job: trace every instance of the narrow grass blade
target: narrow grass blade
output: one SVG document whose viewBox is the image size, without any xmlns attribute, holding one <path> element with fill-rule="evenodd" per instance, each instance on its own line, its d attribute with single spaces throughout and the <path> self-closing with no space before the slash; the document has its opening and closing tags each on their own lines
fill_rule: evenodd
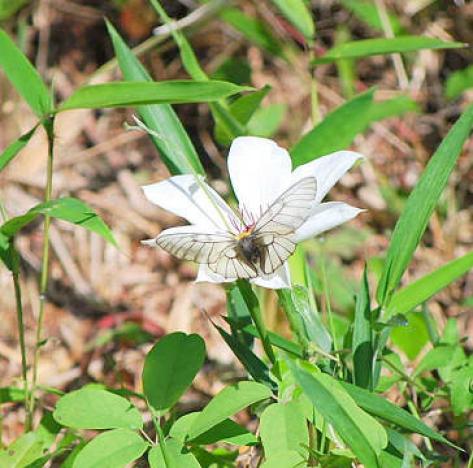
<svg viewBox="0 0 473 468">
<path fill-rule="evenodd" d="M 37 125 L 12 143 L 4 150 L 0 156 L 0 171 L 4 169 L 14 158 L 27 144 L 35 132 L 38 125 Z"/>
<path fill-rule="evenodd" d="M 465 44 L 459 42 L 443 41 L 439 39 L 423 36 L 401 36 L 393 38 L 380 38 L 360 40 L 345 43 L 334 47 L 321 57 L 317 58 L 313 62 L 314 65 L 329 63 L 345 58 L 359 58 L 377 55 L 383 55 L 397 53 L 411 52 L 426 49 L 448 49 L 465 47 Z"/>
<path fill-rule="evenodd" d="M 38 72 L 15 44 L 4 30 L 0 28 L 0 65 L 9 80 L 21 96 L 28 104 L 35 114 L 39 117 L 45 116 L 52 108 L 50 93 L 42 80 Z"/>
<path fill-rule="evenodd" d="M 396 292 L 393 296 L 387 310 L 388 316 L 396 314 L 404 314 L 408 312 L 424 302 L 438 292 L 473 268 L 473 252 L 471 252 L 448 263 L 431 273 L 421 278 Z"/>
<path fill-rule="evenodd" d="M 373 349 L 371 322 L 370 294 L 366 266 L 365 267 L 361 283 L 361 287 L 356 299 L 356 304 L 353 331 L 353 345 L 352 343 L 353 353 L 354 383 L 359 386 L 365 388 L 372 388 Z"/>
<path fill-rule="evenodd" d="M 85 86 L 79 89 L 58 107 L 58 112 L 72 109 L 83 108 L 124 107 L 151 104 L 166 104 L 195 103 L 216 101 L 243 91 L 253 90 L 249 87 L 239 86 L 229 82 L 213 81 L 172 80 L 160 82 L 141 82 L 129 81 Z"/>
<path fill-rule="evenodd" d="M 312 39 L 315 33 L 314 23 L 310 11 L 303 0 L 272 0 L 272 1 L 288 20 L 308 39 Z"/>
<path fill-rule="evenodd" d="M 464 143 L 469 136 L 473 123 L 473 105 L 471 105 L 456 122 L 442 142 L 437 150 L 430 160 L 420 179 L 407 200 L 404 210 L 397 223 L 392 235 L 377 293 L 377 298 L 380 305 L 387 305 L 394 290 L 398 285 L 401 278 L 410 261 L 415 250 L 420 241 L 428 223 L 430 217 L 444 188 L 460 154 Z"/>
<path fill-rule="evenodd" d="M 318 157 L 340 150 L 345 149 L 353 142 L 354 138 L 366 128 L 370 120 L 371 107 L 373 100 L 374 88 L 364 93 L 356 96 L 339 107 L 326 116 L 323 121 L 316 126 L 299 140 L 290 152 L 295 167 L 309 162 Z"/>
<path fill-rule="evenodd" d="M 167 104 L 154 104 L 156 105 L 140 106 L 136 109 L 148 128 L 163 136 L 162 140 L 150 134 L 151 140 L 158 150 L 163 161 L 173 175 L 188 173 L 191 167 L 197 173 L 203 175 L 204 171 L 198 155 L 191 140 L 171 105 Z M 135 81 L 152 81 L 151 77 L 111 24 L 107 22 L 107 27 L 122 74 L 126 80 Z"/>
</svg>

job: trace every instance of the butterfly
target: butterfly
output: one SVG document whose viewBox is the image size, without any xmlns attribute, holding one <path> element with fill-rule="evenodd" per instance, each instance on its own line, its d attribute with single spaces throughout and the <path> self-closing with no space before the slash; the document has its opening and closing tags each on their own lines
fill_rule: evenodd
<svg viewBox="0 0 473 468">
<path fill-rule="evenodd" d="M 314 203 L 317 189 L 317 183 L 315 177 L 306 177 L 295 183 L 280 195 L 261 215 L 259 219 L 249 224 L 242 223 L 243 228 L 236 234 L 228 231 L 213 233 L 168 233 L 164 232 L 157 236 L 152 242 L 176 257 L 183 260 L 189 260 L 202 264 L 207 264 L 210 270 L 226 279 L 250 279 L 259 276 L 265 277 L 273 273 L 294 253 L 296 246 L 294 238 L 295 232 L 308 218 Z"/>
</svg>

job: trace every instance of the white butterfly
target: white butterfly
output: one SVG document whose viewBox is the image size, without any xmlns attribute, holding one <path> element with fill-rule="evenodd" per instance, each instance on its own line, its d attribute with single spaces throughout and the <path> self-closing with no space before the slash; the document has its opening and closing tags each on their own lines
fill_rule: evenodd
<svg viewBox="0 0 473 468">
<path fill-rule="evenodd" d="M 238 234 L 227 231 L 219 233 L 168 233 L 164 232 L 152 241 L 168 252 L 181 259 L 194 261 L 200 264 L 207 264 L 210 270 L 228 279 L 265 277 L 273 273 L 294 253 L 296 246 L 294 239 L 294 233 L 308 218 L 315 200 L 317 187 L 316 179 L 312 177 L 306 177 L 295 183 L 278 197 L 260 217 L 257 221 L 243 227 Z"/>
</svg>

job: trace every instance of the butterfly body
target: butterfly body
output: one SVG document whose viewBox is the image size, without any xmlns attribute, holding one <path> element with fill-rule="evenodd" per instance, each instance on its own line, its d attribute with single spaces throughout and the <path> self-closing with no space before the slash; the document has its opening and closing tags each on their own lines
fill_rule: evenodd
<svg viewBox="0 0 473 468">
<path fill-rule="evenodd" d="M 307 177 L 295 183 L 279 196 L 261 215 L 257 221 L 250 224 L 242 223 L 243 227 L 238 234 L 223 231 L 210 233 L 164 232 L 151 241 L 165 250 L 181 259 L 194 261 L 198 263 L 207 265 L 211 271 L 227 279 L 266 277 L 274 273 L 294 253 L 296 246 L 294 235 L 297 229 L 306 221 L 315 202 L 316 190 L 316 179 L 312 177 Z"/>
</svg>

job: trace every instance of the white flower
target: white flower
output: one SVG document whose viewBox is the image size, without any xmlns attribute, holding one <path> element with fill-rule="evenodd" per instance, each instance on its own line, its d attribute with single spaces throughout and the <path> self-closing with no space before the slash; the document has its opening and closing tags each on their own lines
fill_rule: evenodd
<svg viewBox="0 0 473 468">
<path fill-rule="evenodd" d="M 334 202 L 320 203 L 326 194 L 341 177 L 363 156 L 358 153 L 350 151 L 339 151 L 320 158 L 292 170 L 291 158 L 286 150 L 280 147 L 272 140 L 256 137 L 238 137 L 232 143 L 228 157 L 228 168 L 232 185 L 245 221 L 257 220 L 265 209 L 288 188 L 301 179 L 312 176 L 317 180 L 317 192 L 311 213 L 307 220 L 296 230 L 294 238 L 296 242 L 304 241 L 354 218 L 361 210 L 342 202 Z M 187 220 L 191 225 L 172 228 L 162 232 L 179 232 L 213 234 L 219 232 L 231 230 L 235 233 L 235 226 L 242 226 L 234 212 L 212 188 L 206 185 L 203 191 L 202 186 L 205 182 L 197 183 L 194 175 L 180 175 L 143 187 L 145 196 L 153 203 Z M 274 289 L 291 287 L 291 283 L 287 262 L 271 275 L 255 278 L 250 281 L 260 286 Z M 211 271 L 207 265 L 201 263 L 196 281 L 205 281 L 217 283 L 233 281 Z"/>
</svg>

